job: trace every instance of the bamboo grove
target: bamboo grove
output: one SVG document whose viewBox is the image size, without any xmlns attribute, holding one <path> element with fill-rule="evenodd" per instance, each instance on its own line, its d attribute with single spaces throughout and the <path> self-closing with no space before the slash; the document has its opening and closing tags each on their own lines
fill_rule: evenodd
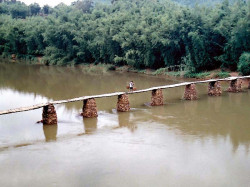
<svg viewBox="0 0 250 187">
<path fill-rule="evenodd" d="M 233 1 L 223 1 L 212 4 L 201 4 L 185 5 L 167 0 L 126 0 L 96 1 L 87 0 L 83 1 L 77 1 L 68 6 L 64 4 L 60 4 L 53 8 L 46 6 L 42 8 L 37 4 L 28 5 L 14 1 L 5 1 L 0 3 L 0 56 L 7 57 L 14 53 L 20 58 L 27 58 L 42 57 L 44 63 L 48 65 L 71 65 L 85 63 L 106 63 L 118 66 L 127 65 L 139 69 L 151 68 L 156 69 L 176 65 L 184 65 L 189 71 L 198 72 L 220 68 L 235 70 L 239 69 L 244 74 L 250 74 L 250 54 L 249 50 L 250 28 L 250 1 L 239 0 Z"/>
</svg>

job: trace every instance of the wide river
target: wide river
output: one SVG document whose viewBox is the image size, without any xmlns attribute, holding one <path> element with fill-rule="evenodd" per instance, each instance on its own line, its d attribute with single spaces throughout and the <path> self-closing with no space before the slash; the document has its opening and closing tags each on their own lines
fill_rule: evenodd
<svg viewBox="0 0 250 187">
<path fill-rule="evenodd" d="M 224 92 L 220 97 L 207 97 L 207 84 L 201 84 L 197 86 L 199 97 L 198 101 L 185 101 L 181 99 L 184 91 L 184 87 L 175 88 L 164 90 L 164 106 L 152 107 L 148 105 L 151 99 L 151 92 L 129 95 L 131 111 L 121 113 L 116 111 L 117 97 L 102 98 L 96 99 L 99 118 L 87 119 L 79 115 L 82 109 L 82 101 L 68 104 L 55 105 L 58 119 L 58 125 L 46 126 L 35 123 L 42 118 L 42 109 L 0 116 L 0 186 L 4 187 L 13 186 L 23 187 L 32 186 L 102 186 L 116 187 L 139 186 L 221 186 L 250 187 L 250 89 L 237 94 Z M 135 82 L 137 89 L 141 89 L 156 86 L 178 83 L 186 80 L 172 80 L 165 78 L 129 73 L 97 71 L 78 67 L 52 67 L 33 65 L 22 65 L 15 63 L 0 63 L 0 111 L 19 107 L 28 106 L 47 101 L 67 99 L 87 95 L 101 94 L 122 91 L 126 91 L 126 86 L 131 79 Z M 228 87 L 228 83 L 222 83 L 223 91 Z"/>
</svg>

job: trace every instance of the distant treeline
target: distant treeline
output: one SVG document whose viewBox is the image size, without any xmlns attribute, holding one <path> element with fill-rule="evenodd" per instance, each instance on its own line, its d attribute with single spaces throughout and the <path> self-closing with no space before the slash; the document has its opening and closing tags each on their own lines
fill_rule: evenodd
<svg viewBox="0 0 250 187">
<path fill-rule="evenodd" d="M 6 57 L 12 54 L 25 58 L 37 56 L 43 56 L 43 60 L 46 64 L 61 65 L 87 63 L 107 63 L 115 65 L 128 65 L 139 69 L 150 68 L 154 69 L 176 65 L 185 65 L 189 72 L 197 72 L 214 69 L 220 67 L 235 70 L 239 68 L 248 69 L 246 74 L 250 74 L 250 55 L 249 51 L 250 29 L 250 3 L 243 0 L 231 1 L 226 0 L 213 6 L 186 6 L 166 0 L 112 0 L 108 3 L 100 3 L 89 0 L 75 2 L 68 6 L 61 4 L 53 8 L 47 6 L 41 7 L 37 4 L 26 5 L 12 0 L 0 3 L 0 55 Z"/>
</svg>

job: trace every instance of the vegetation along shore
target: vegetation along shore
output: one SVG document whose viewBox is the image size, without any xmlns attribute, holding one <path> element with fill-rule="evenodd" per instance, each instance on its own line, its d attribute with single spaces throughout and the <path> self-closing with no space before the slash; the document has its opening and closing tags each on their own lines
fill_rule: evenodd
<svg viewBox="0 0 250 187">
<path fill-rule="evenodd" d="M 26 5 L 18 1 L 0 1 L 0 55 L 4 58 L 22 59 L 35 61 L 38 57 L 40 63 L 48 65 L 56 65 L 107 64 L 111 70 L 126 67 L 131 71 L 147 73 L 149 68 L 152 74 L 163 74 L 173 76 L 199 77 L 201 78 L 212 74 L 219 77 L 224 77 L 229 75 L 228 71 L 238 71 L 243 75 L 250 75 L 250 59 L 249 46 L 250 33 L 249 26 L 250 22 L 249 1 L 237 0 L 212 1 L 208 4 L 194 4 L 188 1 L 184 5 L 182 1 L 156 0 L 126 0 L 96 1 L 87 0 L 83 1 L 77 1 L 68 6 L 64 4 L 60 4 L 53 8 L 48 6 L 41 7 L 37 4 Z"/>
</svg>

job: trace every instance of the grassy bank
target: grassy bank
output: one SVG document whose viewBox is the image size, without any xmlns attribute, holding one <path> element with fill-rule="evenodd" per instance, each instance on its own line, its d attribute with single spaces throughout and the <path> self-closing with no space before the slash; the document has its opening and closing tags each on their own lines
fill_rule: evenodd
<svg viewBox="0 0 250 187">
<path fill-rule="evenodd" d="M 219 78 L 224 78 L 229 77 L 231 72 L 229 71 L 223 71 L 219 69 L 211 71 L 202 72 L 196 73 L 190 72 L 185 70 L 181 71 L 171 71 L 169 67 L 167 68 L 160 68 L 156 70 L 150 69 L 138 69 L 128 66 L 115 66 L 111 64 L 106 64 L 102 63 L 96 64 L 92 64 L 84 63 L 76 65 L 72 63 L 68 63 L 67 66 L 74 66 L 83 68 L 85 72 L 90 73 L 104 73 L 109 71 L 113 71 L 130 72 L 144 74 L 156 76 L 178 77 L 183 78 L 194 78 L 198 79 Z M 2 57 L 0 58 L 4 61 L 8 61 L 10 62 L 21 63 L 31 65 L 50 65 L 45 62 L 42 57 L 32 56 L 19 56 L 14 58 L 11 56 L 9 56 L 4 58 Z"/>
<path fill-rule="evenodd" d="M 194 78 L 199 79 L 218 78 L 223 78 L 230 77 L 230 71 L 223 71 L 219 69 L 211 71 L 202 72 L 198 73 L 194 73 L 187 71 L 169 71 L 168 68 L 161 68 L 156 70 L 148 69 L 137 69 L 126 66 L 117 67 L 112 65 L 100 65 L 108 71 L 112 70 L 115 71 L 131 72 L 136 73 L 151 75 L 156 76 L 178 77 L 183 78 Z M 95 65 L 97 66 L 92 66 L 91 69 L 97 69 L 101 66 L 99 65 Z"/>
<path fill-rule="evenodd" d="M 131 72 L 147 74 L 156 76 L 160 75 L 161 76 L 175 77 L 188 78 L 205 79 L 210 78 L 223 78 L 230 77 L 230 71 L 223 71 L 219 69 L 216 70 L 203 72 L 195 73 L 183 70 L 184 71 L 171 71 L 167 70 L 170 68 L 162 68 L 155 70 L 150 69 L 144 70 L 139 70 L 127 68 L 127 71 Z M 124 67 L 120 68 L 117 69 L 124 69 Z"/>
</svg>

